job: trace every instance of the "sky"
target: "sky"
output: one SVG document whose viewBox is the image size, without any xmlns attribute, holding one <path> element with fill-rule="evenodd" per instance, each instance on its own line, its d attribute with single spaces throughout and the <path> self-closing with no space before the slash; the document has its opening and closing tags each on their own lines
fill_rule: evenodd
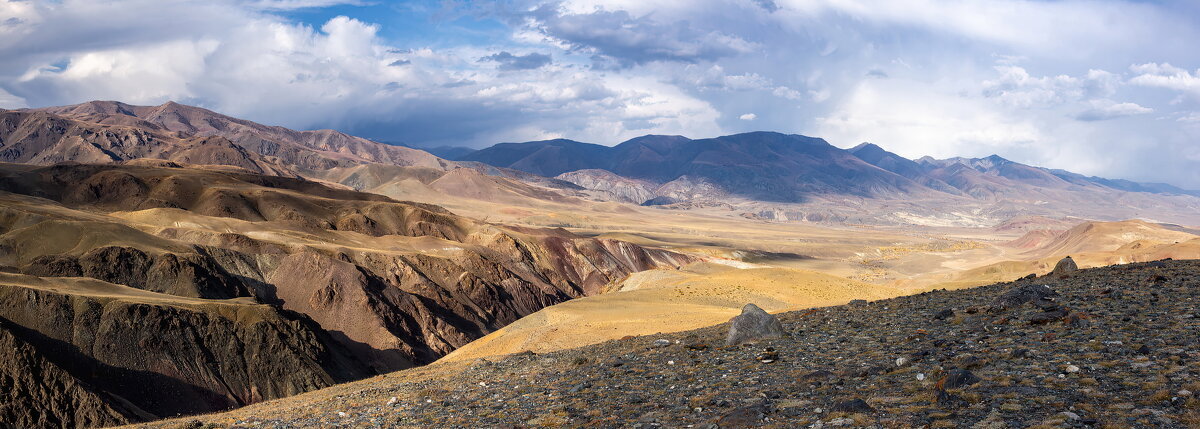
<svg viewBox="0 0 1200 429">
<path fill-rule="evenodd" d="M 1200 190 L 1200 2 L 1185 0 L 582 0 L 438 1 L 304 0 L 0 0 L 0 109 L 62 105 L 101 99 L 151 106 L 172 100 L 263 123 L 301 129 L 331 128 L 377 140 L 423 146 L 487 146 L 495 143 L 560 138 L 610 145 L 644 134 L 666 134 L 700 138 L 762 130 L 818 136 L 841 148 L 868 141 L 909 158 L 998 155 L 1020 162 L 1105 177 L 1164 182 Z"/>
</svg>

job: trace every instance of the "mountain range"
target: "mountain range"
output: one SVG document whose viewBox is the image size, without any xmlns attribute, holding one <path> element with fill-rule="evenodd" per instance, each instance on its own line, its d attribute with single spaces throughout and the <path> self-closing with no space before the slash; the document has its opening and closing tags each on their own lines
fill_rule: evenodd
<svg viewBox="0 0 1200 429">
<path fill-rule="evenodd" d="M 49 165 L 63 161 L 112 163 L 147 158 L 264 174 L 302 177 L 395 196 L 442 195 L 526 204 L 530 201 L 583 199 L 619 201 L 676 208 L 731 206 L 745 214 L 766 219 L 897 224 L 997 224 L 1018 215 L 1072 216 L 1104 220 L 1143 218 L 1197 225 L 1200 193 L 1164 184 L 1107 179 L 1022 164 L 994 155 L 985 158 L 907 159 L 868 142 L 844 151 L 818 138 L 770 132 L 755 132 L 703 139 L 656 135 L 638 137 L 610 147 L 564 139 L 502 144 L 464 154 L 463 148 L 437 148 L 456 159 L 450 161 L 418 149 L 381 143 L 330 130 L 300 131 L 254 123 L 196 107 L 169 102 L 159 106 L 135 106 L 113 101 L 95 101 L 77 105 L 0 112 L 0 161 Z"/>
<path fill-rule="evenodd" d="M 868 142 L 843 151 L 818 138 L 769 132 L 755 132 L 698 140 L 677 136 L 642 136 L 611 147 L 562 139 L 521 143 L 502 143 L 458 158 L 565 180 L 589 189 L 611 192 L 624 201 L 637 203 L 701 205 L 732 204 L 774 220 L 837 220 L 871 223 L 939 222 L 929 218 L 951 206 L 962 215 L 949 223 L 995 224 L 1016 215 L 1075 216 L 1109 220 L 1143 217 L 1195 224 L 1200 221 L 1194 211 L 1200 207 L 1200 193 L 1161 183 L 1145 183 L 1101 178 L 1022 164 L 994 155 L 982 158 L 907 159 Z M 883 203 L 902 205 L 906 217 L 889 217 L 878 210 Z"/>
</svg>

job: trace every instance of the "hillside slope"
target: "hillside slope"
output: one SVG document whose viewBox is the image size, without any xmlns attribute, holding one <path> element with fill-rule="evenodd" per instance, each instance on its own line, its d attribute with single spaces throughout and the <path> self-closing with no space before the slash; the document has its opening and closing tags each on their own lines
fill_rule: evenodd
<svg viewBox="0 0 1200 429">
<path fill-rule="evenodd" d="M 153 425 L 160 428 L 193 420 L 222 427 L 230 425 L 348 426 L 377 424 L 391 427 L 558 426 L 586 426 L 805 427 L 812 425 L 841 427 L 1194 427 L 1199 424 L 1200 326 L 1193 304 L 1200 296 L 1200 261 L 1162 261 L 1083 270 L 1056 277 L 1046 277 L 956 291 L 938 291 L 868 303 L 805 310 L 779 315 L 786 337 L 733 346 L 722 346 L 729 324 L 690 331 L 622 339 L 572 350 L 542 354 L 523 353 L 468 362 L 441 363 L 225 413 Z"/>
<path fill-rule="evenodd" d="M 0 278 L 0 317 L 18 326 L 19 339 L 100 393 L 121 419 L 132 420 L 218 410 L 285 396 L 368 375 L 428 363 L 473 340 L 546 306 L 595 293 L 636 271 L 676 267 L 694 261 L 692 257 L 617 240 L 585 238 L 565 231 L 504 227 L 461 217 L 439 207 L 332 187 L 302 179 L 166 166 L 100 165 L 33 166 L 0 163 L 0 271 L 9 273 Z M 117 410 L 127 401 L 139 412 L 128 413 Z M 139 390 L 125 382 L 145 378 Z M 84 395 L 63 389 L 61 395 Z"/>
</svg>

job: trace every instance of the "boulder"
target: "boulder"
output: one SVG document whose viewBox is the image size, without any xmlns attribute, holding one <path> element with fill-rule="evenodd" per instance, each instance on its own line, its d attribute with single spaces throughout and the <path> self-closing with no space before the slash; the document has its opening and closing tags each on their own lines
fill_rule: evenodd
<svg viewBox="0 0 1200 429">
<path fill-rule="evenodd" d="M 783 336 L 785 333 L 781 324 L 774 316 L 766 312 L 756 305 L 751 303 L 744 306 L 741 314 L 732 319 L 730 329 L 726 341 L 726 345 L 734 345 Z"/>
<path fill-rule="evenodd" d="M 1051 275 L 1055 275 L 1058 276 L 1072 272 L 1077 271 L 1078 267 L 1075 261 L 1069 256 L 1067 256 L 1058 262 L 1051 273 Z"/>
<path fill-rule="evenodd" d="M 1047 305 L 1052 304 L 1051 298 L 1059 294 L 1045 285 L 1021 285 L 1005 292 L 994 300 L 991 309 L 994 311 L 1001 311 L 1020 306 L 1026 303 L 1042 304 Z"/>
</svg>

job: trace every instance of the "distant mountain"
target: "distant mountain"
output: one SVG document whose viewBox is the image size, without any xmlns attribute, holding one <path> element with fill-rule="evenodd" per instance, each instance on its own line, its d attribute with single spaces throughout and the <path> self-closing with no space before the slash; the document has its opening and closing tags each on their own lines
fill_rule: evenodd
<svg viewBox="0 0 1200 429">
<path fill-rule="evenodd" d="M 268 126 L 220 114 L 206 109 L 169 102 L 156 106 L 136 106 L 114 101 L 93 101 L 75 105 L 18 111 L 28 113 L 47 113 L 68 119 L 119 129 L 135 129 L 164 135 L 204 137 L 219 136 L 227 139 L 249 151 L 268 157 L 277 158 L 279 162 L 301 171 L 318 170 L 365 163 L 378 163 L 407 166 L 442 167 L 444 162 L 428 152 L 401 146 L 388 145 L 330 130 L 297 131 L 277 126 Z"/>
<path fill-rule="evenodd" d="M 937 178 L 928 175 L 928 167 L 888 151 L 872 143 L 863 143 L 847 151 L 866 162 L 902 176 L 935 190 L 957 195 L 961 194 L 960 190 Z"/>
<path fill-rule="evenodd" d="M 15 162 L 31 164 L 52 164 L 67 161 L 87 163 L 112 163 L 144 158 L 153 158 L 202 165 L 219 165 L 236 167 L 250 172 L 275 175 L 296 175 L 294 167 L 275 158 L 252 152 L 222 136 L 195 136 L 172 132 L 154 127 L 117 126 L 83 121 L 41 111 L 0 111 L 0 162 Z"/>
<path fill-rule="evenodd" d="M 629 140 L 613 147 L 562 140 L 497 145 L 471 154 L 463 159 L 550 176 L 585 169 L 603 169 L 623 177 L 665 184 L 681 179 L 715 185 L 727 193 L 764 201 L 802 201 L 811 194 L 847 194 L 865 197 L 893 196 L 928 192 L 927 188 L 899 175 L 872 165 L 818 138 L 769 132 L 755 132 L 698 140 L 677 136 L 649 135 Z"/>
<path fill-rule="evenodd" d="M 746 216 L 771 220 L 827 221 L 935 225 L 990 226 L 1018 216 L 1066 217 L 1111 220 L 1138 218 L 1197 225 L 1200 193 L 1171 186 L 1092 177 L 1018 163 L 996 155 L 980 158 L 908 159 L 867 142 L 845 151 L 816 138 L 768 132 L 754 132 L 713 138 L 695 140 L 680 136 L 646 135 L 609 147 L 567 140 L 501 144 L 472 153 L 464 159 L 558 178 L 623 201 L 642 199 L 675 208 L 734 206 Z"/>
<path fill-rule="evenodd" d="M 613 148 L 600 145 L 585 143 L 564 139 L 549 140 L 521 143 L 502 143 L 462 156 L 458 160 L 480 162 L 496 166 L 516 169 L 548 177 L 553 177 L 566 172 L 586 169 L 605 168 L 604 161 Z"/>
<path fill-rule="evenodd" d="M 477 149 L 458 146 L 439 146 L 435 147 L 416 147 L 416 149 L 423 150 L 441 158 L 451 160 L 456 160 L 477 151 Z"/>
<path fill-rule="evenodd" d="M 260 124 L 173 102 L 155 106 L 135 106 L 113 101 L 96 101 L 70 106 L 0 111 L 0 162 L 50 165 L 65 162 L 96 163 L 173 163 L 201 168 L 307 178 L 401 198 L 448 204 L 457 198 L 520 205 L 550 201 L 571 204 L 581 200 L 647 202 L 679 209 L 723 206 L 750 217 L 772 220 L 990 226 L 1016 216 L 1074 217 L 1109 220 L 1137 218 L 1191 225 L 1199 225 L 1200 193 L 1163 184 L 1108 179 L 1020 164 L 995 155 L 983 158 L 907 159 L 868 142 L 844 151 L 818 138 L 769 132 L 755 132 L 703 139 L 658 135 L 641 136 L 611 147 L 563 139 L 521 143 L 504 143 L 476 151 L 456 147 L 432 148 L 452 161 L 418 149 L 359 138 L 331 130 L 300 131 Z"/>
</svg>

